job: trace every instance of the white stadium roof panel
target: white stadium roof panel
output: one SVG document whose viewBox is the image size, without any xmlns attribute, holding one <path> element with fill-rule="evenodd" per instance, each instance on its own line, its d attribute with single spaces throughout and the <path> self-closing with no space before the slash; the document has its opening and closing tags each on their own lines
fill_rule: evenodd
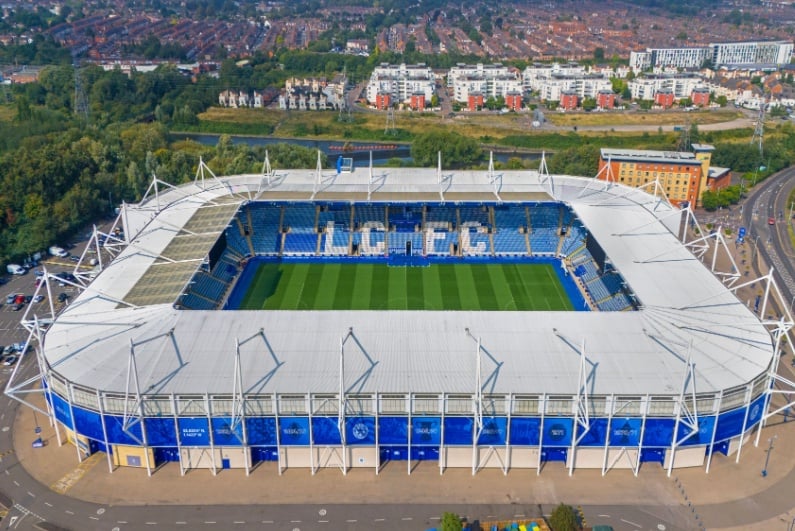
<svg viewBox="0 0 795 531">
<path fill-rule="evenodd" d="M 639 311 L 609 312 L 215 311 L 180 310 L 169 304 L 126 306 L 120 303 L 156 266 L 161 254 L 201 208 L 229 208 L 226 220 L 246 200 L 310 199 L 313 192 L 355 197 L 368 194 L 369 171 L 362 168 L 341 176 L 325 170 L 318 184 L 312 170 L 278 170 L 269 186 L 259 174 L 206 180 L 207 191 L 193 184 L 159 193 L 158 200 L 124 208 L 125 230 L 132 242 L 57 319 L 45 336 L 44 353 L 53 370 L 78 385 L 123 393 L 128 384 L 131 341 L 134 345 L 140 391 L 149 394 L 232 394 L 236 343 L 263 331 L 264 337 L 245 342 L 240 349 L 244 392 L 254 393 L 338 393 L 340 340 L 352 328 L 354 336 L 345 343 L 345 387 L 347 393 L 474 393 L 477 338 L 481 338 L 484 393 L 575 394 L 582 346 L 589 372 L 589 394 L 679 395 L 688 355 L 694 363 L 698 392 L 711 392 L 745 384 L 766 370 L 774 354 L 770 337 L 758 318 L 676 239 L 679 211 L 646 193 L 590 179 L 539 175 L 534 172 L 496 171 L 493 184 L 485 172 L 443 170 L 441 185 L 435 169 L 373 169 L 372 197 L 388 202 L 409 195 L 472 197 L 548 197 L 569 203 L 643 304 Z M 214 239 L 206 237 L 193 258 L 182 260 L 196 268 L 205 257 Z M 228 221 L 214 221 L 205 233 L 222 232 Z"/>
</svg>

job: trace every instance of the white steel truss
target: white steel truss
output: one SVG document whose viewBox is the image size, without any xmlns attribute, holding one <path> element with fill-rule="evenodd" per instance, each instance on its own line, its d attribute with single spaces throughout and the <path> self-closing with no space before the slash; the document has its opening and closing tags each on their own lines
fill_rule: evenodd
<svg viewBox="0 0 795 531">
<path fill-rule="evenodd" d="M 583 338 L 580 349 L 580 358 L 574 414 L 572 438 L 572 442 L 569 459 L 569 476 L 572 476 L 576 457 L 576 453 L 578 445 L 590 429 L 590 418 L 589 403 L 588 384 L 589 376 L 586 365 L 587 358 L 585 348 L 585 341 Z M 583 430 L 578 436 L 578 427 Z"/>
</svg>

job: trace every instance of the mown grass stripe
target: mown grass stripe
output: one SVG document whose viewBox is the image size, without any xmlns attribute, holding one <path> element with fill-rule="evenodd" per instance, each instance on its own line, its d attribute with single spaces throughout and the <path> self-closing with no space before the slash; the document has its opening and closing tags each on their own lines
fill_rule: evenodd
<svg viewBox="0 0 795 531">
<path fill-rule="evenodd" d="M 281 282 L 278 291 L 282 292 L 281 297 L 274 297 L 272 301 L 266 301 L 266 309 L 296 309 L 303 288 L 304 280 L 308 272 L 309 264 L 280 264 L 283 272 L 282 281 L 284 287 L 282 290 Z M 276 305 L 278 301 L 279 306 Z"/>
<path fill-rule="evenodd" d="M 406 267 L 388 267 L 389 276 L 388 277 L 388 297 L 386 307 L 391 310 L 405 310 L 407 306 L 406 296 L 407 292 L 406 283 Z"/>
<path fill-rule="evenodd" d="M 424 297 L 424 270 L 429 268 L 410 267 L 406 269 L 406 307 L 410 310 L 422 310 L 425 308 Z"/>
<path fill-rule="evenodd" d="M 388 287 L 388 282 L 389 268 L 385 266 L 378 266 L 373 269 L 370 298 L 367 307 L 361 309 L 371 309 L 382 310 L 387 309 L 386 304 L 389 296 Z"/>
<path fill-rule="evenodd" d="M 509 311 L 517 309 L 515 300 L 504 271 L 504 264 L 496 264 L 491 270 L 492 284 L 496 301 L 499 307 L 496 310 Z"/>
<path fill-rule="evenodd" d="M 457 267 L 450 264 L 440 264 L 439 267 L 440 286 L 443 300 L 443 306 L 445 310 L 462 310 L 459 282 L 457 276 Z"/>
<path fill-rule="evenodd" d="M 431 266 L 422 269 L 423 294 L 424 300 L 423 302 L 425 310 L 429 310 L 440 311 L 445 309 L 441 287 L 440 275 L 442 268 Z"/>
<path fill-rule="evenodd" d="M 371 308 L 371 295 L 373 271 L 376 265 L 369 263 L 356 264 L 356 271 L 354 279 L 350 292 L 350 297 L 347 308 L 339 308 L 342 309 L 367 309 Z M 341 273 L 341 278 L 344 277 L 344 273 Z"/>
<path fill-rule="evenodd" d="M 492 273 L 496 268 L 494 264 L 479 264 L 472 268 L 472 273 L 476 292 L 479 303 L 479 309 L 486 311 L 495 311 L 500 309 L 497 300 L 493 283 L 493 278 Z"/>
<path fill-rule="evenodd" d="M 503 271 L 508 283 L 517 310 L 524 311 L 532 309 L 532 301 L 528 294 L 522 281 L 516 264 L 503 264 Z"/>
<path fill-rule="evenodd" d="M 477 293 L 473 271 L 476 265 L 470 264 L 461 264 L 455 268 L 459 288 L 461 305 L 462 310 L 476 311 L 481 309 L 481 305 Z"/>
<path fill-rule="evenodd" d="M 300 295 L 296 305 L 296 309 L 301 310 L 309 310 L 314 309 L 314 304 L 321 280 L 323 264 L 309 264 Z"/>
<path fill-rule="evenodd" d="M 318 264 L 321 266 L 320 274 L 320 278 L 313 305 L 313 309 L 322 310 L 332 310 L 339 282 L 339 274 L 343 264 L 335 263 Z"/>
</svg>

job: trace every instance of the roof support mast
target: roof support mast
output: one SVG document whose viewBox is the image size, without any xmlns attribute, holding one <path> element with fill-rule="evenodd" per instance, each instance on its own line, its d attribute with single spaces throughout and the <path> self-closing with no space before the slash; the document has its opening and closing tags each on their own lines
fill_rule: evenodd
<svg viewBox="0 0 795 531">
<path fill-rule="evenodd" d="M 569 459 L 569 476 L 573 475 L 573 470 L 575 465 L 577 445 L 583 439 L 590 429 L 590 424 L 588 388 L 588 375 L 586 365 L 587 360 L 585 352 L 585 341 L 583 338 L 580 349 L 580 359 L 578 377 L 577 390 L 573 425 L 572 444 Z M 578 435 L 578 427 L 582 428 L 582 432 Z"/>
</svg>

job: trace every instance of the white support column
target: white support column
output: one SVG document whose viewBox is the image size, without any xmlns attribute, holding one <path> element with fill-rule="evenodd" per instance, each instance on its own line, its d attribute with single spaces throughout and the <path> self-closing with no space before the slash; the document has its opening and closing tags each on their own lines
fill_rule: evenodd
<svg viewBox="0 0 795 531">
<path fill-rule="evenodd" d="M 217 464 L 212 423 L 212 416 L 211 412 L 209 394 L 205 393 L 203 398 L 206 418 L 208 423 L 208 431 L 211 455 L 212 471 L 213 476 L 217 476 Z"/>
<path fill-rule="evenodd" d="M 79 463 L 82 463 L 83 459 L 82 455 L 80 450 L 79 439 L 74 412 L 72 392 L 72 384 L 67 382 L 67 400 L 72 421 L 72 433 L 75 447 Z"/>
<path fill-rule="evenodd" d="M 744 402 L 744 407 L 745 409 L 743 423 L 741 430 L 740 439 L 737 453 L 735 463 L 739 463 L 741 452 L 743 447 L 749 413 L 750 407 L 753 397 L 753 383 L 749 383 L 746 388 L 746 394 Z"/>
<path fill-rule="evenodd" d="M 407 433 L 408 437 L 407 438 L 408 442 L 407 451 L 407 475 L 411 475 L 412 459 L 411 460 L 412 437 L 413 427 L 412 420 L 412 416 L 414 396 L 411 393 L 409 396 L 409 403 Z"/>
<path fill-rule="evenodd" d="M 95 392 L 98 405 L 98 409 L 102 423 L 103 440 L 105 445 L 106 451 L 106 455 L 109 473 L 113 473 L 114 470 L 112 460 L 111 454 L 112 454 L 108 439 L 107 433 L 107 429 L 105 425 L 104 418 L 105 414 L 99 389 L 95 389 Z"/>
<path fill-rule="evenodd" d="M 545 418 L 546 404 L 546 394 L 543 394 L 540 399 L 539 403 L 541 410 L 541 418 L 539 438 L 538 458 L 537 469 L 537 476 L 539 476 L 542 464 L 543 443 L 544 437 Z"/>
<path fill-rule="evenodd" d="M 718 402 L 715 415 L 714 416 L 713 430 L 711 436 L 709 451 L 707 458 L 705 473 L 709 474 L 713 452 L 714 454 L 714 447 L 719 418 L 721 409 L 723 394 L 722 388 L 719 393 Z"/>
<path fill-rule="evenodd" d="M 439 458 L 439 472 L 440 476 L 443 475 L 444 469 L 444 464 L 446 460 L 445 432 L 444 427 L 445 423 L 446 413 L 447 397 L 442 398 L 444 399 L 440 423 L 440 435 Z"/>
<path fill-rule="evenodd" d="M 177 443 L 177 449 L 179 456 L 179 467 L 181 476 L 185 476 L 185 468 L 182 461 L 181 431 L 179 425 L 178 406 L 174 395 L 172 392 L 169 396 L 174 424 L 176 441 Z"/>
<path fill-rule="evenodd" d="M 481 356 L 481 338 L 478 336 L 476 340 L 477 344 L 475 359 L 476 370 L 475 379 L 474 411 L 475 417 L 475 428 L 473 431 L 473 437 L 472 444 L 473 448 L 472 461 L 472 476 L 476 474 L 478 467 L 478 441 L 483 429 L 482 394 L 482 379 Z M 467 332 L 469 335 L 469 328 Z"/>
<path fill-rule="evenodd" d="M 375 403 L 375 418 L 374 422 L 375 434 L 375 476 L 379 475 L 380 469 L 380 425 L 379 421 L 380 405 L 380 399 L 379 394 L 377 391 L 374 395 Z"/>
<path fill-rule="evenodd" d="M 614 399 L 615 395 L 609 395 L 606 400 L 606 405 L 608 409 L 608 421 L 605 436 L 605 443 L 602 466 L 602 476 L 605 476 L 608 466 L 608 458 L 610 443 L 610 435 L 612 427 L 614 404 Z"/>
<path fill-rule="evenodd" d="M 569 457 L 569 476 L 572 476 L 575 463 L 577 446 L 590 429 L 589 398 L 587 384 L 588 386 L 588 377 L 586 363 L 587 360 L 585 352 L 585 341 L 583 338 L 580 349 L 580 359 L 578 375 L 577 392 L 576 396 L 572 435 L 571 454 Z M 579 436 L 577 435 L 578 425 L 582 427 L 583 431 Z"/>
<path fill-rule="evenodd" d="M 279 396 L 275 392 L 273 396 L 274 411 L 276 426 L 276 443 L 277 453 L 278 475 L 281 476 L 283 472 L 282 463 L 281 431 L 279 411 Z"/>
<path fill-rule="evenodd" d="M 651 398 L 648 394 L 646 397 L 647 398 L 645 406 L 643 409 L 642 414 L 641 426 L 638 443 L 638 447 L 637 449 L 638 453 L 634 468 L 633 469 L 633 475 L 637 477 L 641 461 L 641 456 L 643 448 L 643 439 L 645 435 L 645 430 L 647 417 L 651 402 Z"/>
<path fill-rule="evenodd" d="M 692 339 L 689 345 L 684 373 L 676 410 L 676 418 L 671 445 L 671 455 L 669 461 L 667 473 L 668 477 L 670 477 L 674 463 L 676 449 L 682 443 L 694 435 L 698 432 L 698 415 L 696 398 L 695 393 L 695 373 L 692 358 Z M 690 431 L 682 439 L 678 439 L 678 427 L 683 422 Z M 689 386 L 691 398 L 694 408 L 692 413 L 688 408 L 684 397 Z"/>
</svg>

